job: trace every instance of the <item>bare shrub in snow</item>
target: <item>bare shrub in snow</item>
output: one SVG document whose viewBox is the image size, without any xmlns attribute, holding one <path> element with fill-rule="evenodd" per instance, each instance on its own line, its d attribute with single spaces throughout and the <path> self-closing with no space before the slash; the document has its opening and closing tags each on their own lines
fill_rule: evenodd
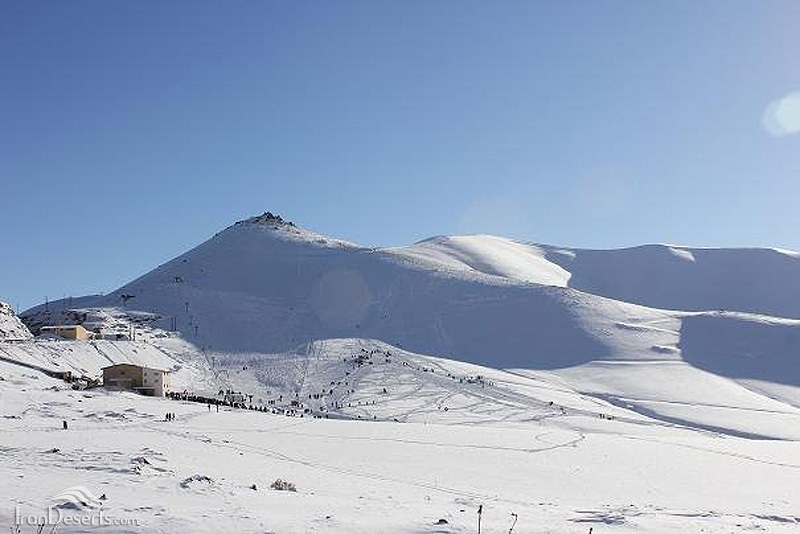
<svg viewBox="0 0 800 534">
<path fill-rule="evenodd" d="M 187 489 L 198 486 L 204 486 L 213 485 L 214 481 L 210 477 L 203 475 L 195 474 L 183 480 L 180 484 L 181 488 Z"/>
<path fill-rule="evenodd" d="M 272 483 L 270 487 L 275 490 L 296 492 L 297 490 L 295 484 L 292 482 L 284 480 L 278 478 Z"/>
</svg>

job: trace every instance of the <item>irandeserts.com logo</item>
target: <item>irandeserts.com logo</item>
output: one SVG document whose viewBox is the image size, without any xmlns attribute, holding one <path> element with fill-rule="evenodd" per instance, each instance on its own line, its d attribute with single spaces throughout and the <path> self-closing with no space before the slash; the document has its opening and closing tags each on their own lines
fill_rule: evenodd
<svg viewBox="0 0 800 534">
<path fill-rule="evenodd" d="M 128 518 L 121 518 L 109 515 L 104 511 L 105 494 L 98 497 L 90 490 L 84 486 L 73 486 L 62 491 L 50 499 L 50 504 L 45 506 L 43 510 L 36 513 L 31 513 L 21 510 L 18 505 L 15 509 L 15 518 L 16 532 L 21 532 L 20 526 L 33 526 L 40 527 L 39 532 L 41 532 L 43 527 L 56 527 L 60 525 L 93 527 L 122 526 L 139 526 L 138 519 Z"/>
</svg>

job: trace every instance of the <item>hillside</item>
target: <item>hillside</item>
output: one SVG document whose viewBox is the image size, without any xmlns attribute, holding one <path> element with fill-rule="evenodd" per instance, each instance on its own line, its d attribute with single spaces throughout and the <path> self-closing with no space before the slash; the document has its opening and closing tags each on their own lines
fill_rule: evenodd
<svg viewBox="0 0 800 534">
<path fill-rule="evenodd" d="M 31 338 L 31 334 L 29 330 L 15 314 L 11 306 L 4 302 L 0 301 L 0 341 L 13 340 L 22 340 Z"/>
<path fill-rule="evenodd" d="M 493 236 L 475 235 L 450 237 L 442 236 L 425 240 L 411 246 L 391 249 L 397 253 L 443 270 L 494 275 L 517 281 L 574 288 L 587 293 L 661 309 L 692 311 L 721 310 L 747 312 L 789 318 L 800 318 L 800 254 L 786 250 L 767 248 L 734 249 L 714 248 L 697 248 L 663 245 L 647 245 L 623 249 L 601 250 L 577 249 L 547 245 L 531 244 Z"/>
<path fill-rule="evenodd" d="M 351 409 L 355 417 L 404 407 L 413 420 L 406 422 L 314 419 L 223 408 L 218 413 L 198 404 L 95 389 L 84 391 L 65 390 L 63 382 L 36 376 L 0 361 L 0 390 L 2 419 L 0 476 L 16 482 L 0 486 L 0 495 L 9 505 L 0 509 L 0 522 L 11 526 L 18 514 L 40 517 L 51 505 L 55 512 L 95 518 L 99 512 L 61 503 L 53 497 L 78 484 L 96 498 L 103 497 L 100 509 L 104 517 L 137 522 L 136 526 L 112 525 L 103 530 L 118 532 L 274 532 L 460 534 L 475 532 L 478 507 L 482 507 L 483 533 L 507 533 L 516 515 L 515 533 L 635 532 L 664 534 L 672 532 L 796 532 L 798 523 L 796 488 L 800 471 L 800 453 L 796 442 L 726 437 L 653 422 L 591 399 L 574 396 L 565 413 L 547 403 L 519 408 L 524 389 L 560 403 L 571 397 L 557 379 L 542 381 L 519 379 L 514 391 L 483 404 L 478 383 L 470 394 L 453 398 L 440 384 L 400 398 L 401 388 L 415 385 L 404 380 L 391 390 L 386 406 L 362 404 Z M 278 478 L 294 483 L 296 491 L 278 491 L 270 487 Z M 86 525 L 59 525 L 58 532 L 87 532 Z M 37 532 L 36 524 L 27 524 L 20 532 Z M 165 412 L 176 413 L 175 421 L 165 421 Z M 60 429 L 66 419 L 70 430 Z"/>
<path fill-rule="evenodd" d="M 234 224 L 197 247 L 106 296 L 81 299 L 79 309 L 53 312 L 38 308 L 23 314 L 31 329 L 65 320 L 83 322 L 95 330 L 124 331 L 130 325 L 157 346 L 177 332 L 183 341 L 196 348 L 198 362 L 213 362 L 218 376 L 229 376 L 238 389 L 265 393 L 281 388 L 264 377 L 295 376 L 300 364 L 307 384 L 319 379 L 307 360 L 354 357 L 326 340 L 375 340 L 411 354 L 473 364 L 487 370 L 507 370 L 530 377 L 555 376 L 572 392 L 590 394 L 606 405 L 617 405 L 661 421 L 747 436 L 795 436 L 784 423 L 795 420 L 800 402 L 797 354 L 800 349 L 800 321 L 736 311 L 696 311 L 703 302 L 720 305 L 701 288 L 714 281 L 735 309 L 785 309 L 783 300 L 733 287 L 743 271 L 738 262 L 751 266 L 751 276 L 781 280 L 772 263 L 759 261 L 765 250 L 721 251 L 652 247 L 615 251 L 570 251 L 488 236 L 436 237 L 404 248 L 370 249 L 312 232 L 267 214 Z M 584 287 L 589 279 L 609 293 L 639 290 L 642 302 L 670 297 L 686 305 L 684 310 L 664 310 L 593 294 Z M 611 278 L 618 262 L 639 276 Z M 685 287 L 664 286 L 663 281 L 684 276 Z M 385 410 L 375 416 L 391 419 L 404 412 Z M 301 387 L 287 378 L 283 382 L 287 393 Z M 796 262 L 794 254 L 773 252 L 788 262 Z M 713 412 L 695 410 L 698 404 L 716 405 Z M 340 367 L 331 380 L 342 381 L 346 371 Z M 335 408 L 333 412 L 349 418 L 348 411 Z M 244 358 L 247 372 L 236 369 Z"/>
<path fill-rule="evenodd" d="M 223 352 L 280 352 L 314 340 L 338 338 L 373 338 L 423 354 L 436 355 L 498 368 L 560 368 L 600 359 L 629 358 L 634 350 L 639 358 L 664 358 L 666 350 L 677 343 L 678 318 L 674 314 L 599 297 L 567 288 L 526 283 L 500 275 L 472 270 L 432 268 L 425 258 L 404 251 L 366 249 L 287 225 L 248 221 L 230 227 L 203 244 L 112 293 L 91 303 L 91 307 L 139 310 L 158 314 L 162 329 L 177 328 L 187 340 L 206 349 Z M 619 325 L 664 322 L 664 329 L 639 330 Z M 32 322 L 35 314 L 29 311 L 26 321 Z"/>
<path fill-rule="evenodd" d="M 568 250 L 548 247 L 546 257 L 571 273 L 569 287 L 612 298 L 659 308 L 692 311 L 721 310 L 747 312 L 789 318 L 800 318 L 800 255 L 794 252 L 765 248 L 735 249 L 695 248 L 660 245 L 649 245 L 617 250 Z"/>
</svg>

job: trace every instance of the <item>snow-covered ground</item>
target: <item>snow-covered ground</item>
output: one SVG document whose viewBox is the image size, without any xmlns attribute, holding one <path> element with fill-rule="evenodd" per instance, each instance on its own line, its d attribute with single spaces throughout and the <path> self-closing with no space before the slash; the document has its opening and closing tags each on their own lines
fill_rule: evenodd
<svg viewBox="0 0 800 534">
<path fill-rule="evenodd" d="M 382 380 L 368 376 L 356 382 L 349 416 L 404 415 L 406 422 L 305 418 L 224 408 L 219 412 L 197 403 L 143 397 L 130 393 L 67 390 L 63 383 L 0 361 L 3 421 L 0 442 L 4 506 L 0 511 L 0 523 L 12 524 L 17 514 L 26 517 L 43 514 L 54 495 L 71 486 L 84 486 L 96 496 L 105 495 L 101 511 L 107 518 L 139 522 L 134 528 L 113 527 L 111 531 L 220 532 L 475 532 L 478 506 L 483 505 L 483 532 L 507 532 L 514 512 L 519 518 L 515 532 L 631 532 L 795 532 L 800 522 L 796 489 L 800 485 L 800 448 L 795 441 L 748 439 L 664 423 L 574 392 L 555 377 L 513 378 L 501 383 L 500 372 L 483 384 L 431 379 L 448 364 L 437 360 L 425 380 L 402 376 L 407 369 L 402 364 Z M 277 478 L 295 483 L 297 492 L 269 489 Z M 164 421 L 167 410 L 176 414 L 175 421 Z M 403 393 L 415 383 L 418 395 Z M 379 389 L 390 383 L 385 401 Z M 61 430 L 62 419 L 69 422 L 69 430 Z M 82 530 L 64 525 L 58 531 Z M 61 507 L 65 515 L 79 512 Z"/>
<path fill-rule="evenodd" d="M 797 254 L 769 249 L 729 250 L 654 245 L 616 251 L 583 251 L 523 243 L 491 236 L 436 237 L 404 248 L 368 249 L 262 216 L 235 224 L 201 245 L 110 294 L 47 304 L 22 314 L 34 335 L 46 324 L 82 323 L 104 339 L 72 341 L 7 336 L 0 344 L 0 469 L 8 483 L 0 491 L 12 506 L 0 510 L 0 522 L 13 523 L 15 510 L 40 515 L 54 495 L 74 485 L 107 497 L 100 509 L 109 516 L 139 521 L 130 531 L 357 532 L 476 532 L 478 507 L 483 505 L 482 532 L 508 532 L 517 513 L 515 532 L 792 532 L 800 527 L 800 398 L 800 316 Z M 226 392 L 240 392 L 253 409 L 210 408 L 202 403 L 149 398 L 101 389 L 73 390 L 40 370 L 97 379 L 104 365 L 129 362 L 171 370 L 173 390 L 222 400 Z M 268 488 L 278 477 L 296 484 L 296 492 Z M 166 412 L 176 412 L 176 421 L 164 421 Z"/>
</svg>

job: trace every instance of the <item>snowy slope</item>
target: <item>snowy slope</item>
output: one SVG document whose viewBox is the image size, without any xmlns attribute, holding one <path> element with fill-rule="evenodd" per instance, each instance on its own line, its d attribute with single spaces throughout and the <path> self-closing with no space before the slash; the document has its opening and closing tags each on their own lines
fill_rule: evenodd
<svg viewBox="0 0 800 534">
<path fill-rule="evenodd" d="M 573 284 L 576 274 L 557 266 L 552 258 L 569 254 L 494 237 L 436 238 L 407 247 L 382 250 L 364 248 L 261 216 L 231 226 L 204 243 L 107 296 L 80 302 L 87 307 L 67 314 L 113 331 L 113 318 L 128 315 L 121 324 L 136 321 L 145 336 L 149 328 L 177 329 L 184 340 L 198 348 L 198 358 L 206 360 L 213 354 L 217 365 L 247 357 L 252 369 L 262 359 L 274 375 L 293 374 L 293 362 L 315 341 L 339 339 L 376 339 L 413 354 L 442 357 L 487 368 L 559 374 L 573 391 L 582 391 L 611 403 L 622 399 L 638 413 L 668 421 L 743 435 L 764 436 L 792 436 L 722 410 L 712 417 L 694 410 L 710 390 L 724 391 L 714 404 L 772 413 L 786 412 L 791 419 L 799 402 L 796 349 L 800 342 L 800 322 L 749 314 L 694 313 L 654 309 L 561 286 Z M 62 319 L 39 309 L 24 314 L 32 327 Z M 258 390 L 264 377 L 251 376 L 241 389 Z M 686 263 L 689 253 L 675 249 L 669 254 Z M 634 258 L 661 248 L 632 251 Z M 670 398 L 681 398 L 681 404 L 669 404 Z M 629 251 L 608 251 L 611 256 Z"/>
<path fill-rule="evenodd" d="M 567 413 L 592 417 L 604 414 L 632 423 L 680 426 L 712 433 L 763 439 L 800 440 L 800 405 L 774 394 L 782 387 L 796 393 L 798 388 L 763 381 L 761 390 L 698 368 L 680 359 L 609 360 L 592 362 L 568 368 L 548 371 L 521 369 L 507 371 L 409 352 L 371 339 L 340 339 L 319 341 L 295 351 L 278 354 L 211 354 L 223 387 L 254 394 L 255 402 L 282 397 L 284 405 L 296 398 L 311 415 L 340 418 L 409 422 L 433 422 L 443 424 L 490 424 L 513 422 L 537 422 Z"/>
<path fill-rule="evenodd" d="M 525 243 L 498 237 L 477 235 L 472 236 L 439 237 L 391 250 L 441 270 L 478 273 L 500 276 L 516 281 L 569 287 L 593 294 L 656 308 L 689 311 L 723 310 L 748 312 L 791 318 L 800 318 L 800 253 L 769 248 L 756 249 L 693 248 L 667 245 L 648 245 L 631 248 L 608 250 L 573 249 L 562 247 Z"/>
<path fill-rule="evenodd" d="M 122 288 L 91 303 L 96 307 L 121 307 L 158 313 L 161 328 L 177 327 L 184 338 L 205 349 L 226 352 L 254 351 L 279 353 L 311 340 L 337 338 L 375 338 L 423 354 L 439 355 L 489 366 L 548 368 L 563 367 L 597 359 L 629 357 L 632 349 L 641 357 L 664 357 L 657 347 L 677 344 L 678 321 L 668 313 L 597 297 L 566 288 L 521 283 L 493 274 L 436 270 L 405 253 L 366 249 L 291 227 L 246 222 L 230 227 L 205 243 Z M 670 330 L 641 332 L 618 325 L 643 321 L 671 321 Z"/>
<path fill-rule="evenodd" d="M 565 287 L 570 279 L 570 273 L 560 266 L 548 260 L 544 250 L 534 245 L 528 245 L 504 238 L 486 235 L 473 236 L 441 236 L 422 241 L 411 246 L 387 249 L 395 254 L 440 270 L 454 272 L 461 274 L 478 273 L 508 278 L 516 281 Z"/>
<path fill-rule="evenodd" d="M 31 333 L 15 314 L 12 308 L 4 302 L 0 301 L 0 341 L 7 340 L 12 340 L 27 339 L 31 338 Z"/>
<path fill-rule="evenodd" d="M 800 255 L 794 252 L 775 249 L 732 249 L 694 248 L 663 245 L 649 245 L 615 250 L 572 250 L 555 247 L 544 247 L 547 259 L 570 272 L 569 286 L 587 292 L 629 302 L 665 309 L 692 311 L 723 310 L 749 312 L 791 318 L 800 318 Z"/>
<path fill-rule="evenodd" d="M 76 341 L 49 339 L 38 339 L 34 341 L 10 343 L 0 343 L 0 359 L 6 362 L 17 363 L 22 367 L 60 372 L 69 371 L 75 377 L 84 377 L 90 379 L 102 379 L 102 368 L 116 363 L 129 363 L 171 371 L 173 388 L 180 389 L 187 387 L 194 389 L 209 382 L 210 371 L 207 364 L 192 347 L 178 340 L 164 340 L 159 345 L 138 341 L 112 341 L 108 340 Z"/>
<path fill-rule="evenodd" d="M 471 363 L 483 368 L 559 374 L 573 391 L 581 391 L 608 402 L 621 402 L 648 417 L 743 435 L 790 436 L 721 408 L 712 418 L 690 408 L 703 402 L 706 390 L 726 391 L 713 404 L 772 413 L 785 412 L 790 419 L 800 404 L 797 349 L 800 344 L 800 322 L 744 313 L 666 311 L 603 297 L 570 288 L 579 275 L 554 263 L 568 257 L 576 262 L 586 251 L 560 251 L 488 236 L 440 237 L 405 247 L 382 250 L 363 248 L 263 216 L 236 223 L 206 242 L 105 297 L 81 300 L 82 309 L 55 313 L 37 309 L 24 314 L 31 328 L 68 319 L 108 331 L 123 331 L 132 323 L 142 339 L 158 344 L 172 328 L 197 349 L 196 359 L 207 363 L 213 358 L 218 368 L 246 357 L 252 370 L 263 360 L 273 376 L 295 373 L 289 362 L 302 359 L 313 342 L 340 339 L 378 340 L 413 354 Z M 631 256 L 631 265 L 660 255 L 663 247 L 644 247 L 628 251 L 607 251 L 608 257 Z M 695 264 L 702 251 L 671 248 L 667 256 L 675 261 Z M 252 375 L 237 389 L 260 390 L 265 377 Z M 735 256 L 758 255 L 762 252 L 741 250 Z M 336 345 L 326 344 L 326 349 L 341 354 Z M 387 411 L 376 416 L 390 418 L 397 416 Z M 687 281 L 687 294 L 698 288 Z M 618 287 L 625 287 L 626 278 L 619 276 Z M 793 261 L 791 253 L 775 252 Z M 706 251 L 715 259 L 721 251 Z M 663 289 L 664 294 L 683 292 Z"/>
<path fill-rule="evenodd" d="M 188 532 L 452 533 L 476 532 L 477 507 L 482 506 L 482 533 L 507 533 L 516 515 L 515 532 L 545 532 L 563 534 L 594 532 L 768 532 L 782 534 L 796 532 L 800 519 L 796 489 L 800 483 L 800 450 L 795 442 L 721 437 L 633 418 L 603 419 L 577 406 L 565 413 L 530 406 L 534 421 L 486 425 L 374 422 L 301 418 L 225 408 L 209 412 L 205 405 L 100 390 L 70 391 L 59 382 L 0 362 L 0 452 L 0 476 L 9 483 L 0 485 L 0 523 L 12 526 L 19 517 L 40 517 L 49 510 L 72 517 L 99 517 L 136 524 L 105 527 L 110 532 Z M 93 510 L 62 504 L 53 497 L 75 485 L 104 500 Z M 278 478 L 294 483 L 297 491 L 276 491 L 269 487 Z M 85 532 L 96 527 L 61 524 L 57 532 Z M 457 421 L 470 412 L 467 406 L 446 413 Z M 540 388 L 558 394 L 557 382 L 543 381 Z M 37 532 L 36 525 L 23 524 L 20 532 Z M 174 422 L 163 420 L 167 411 L 177 414 Z M 69 431 L 61 430 L 62 420 L 69 421 Z"/>
</svg>

